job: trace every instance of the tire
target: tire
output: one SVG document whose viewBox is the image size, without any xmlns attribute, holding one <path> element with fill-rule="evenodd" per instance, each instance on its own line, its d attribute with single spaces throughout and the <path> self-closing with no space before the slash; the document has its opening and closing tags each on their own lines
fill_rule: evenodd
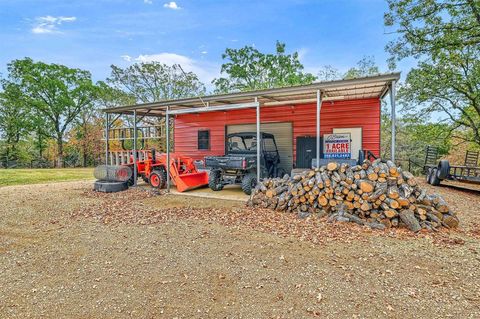
<svg viewBox="0 0 480 319">
<path fill-rule="evenodd" d="M 157 188 L 161 189 L 165 188 L 166 184 L 167 177 L 165 168 L 163 167 L 159 167 L 152 171 L 152 172 L 149 177 L 148 181 L 149 183 L 153 188 Z"/>
<path fill-rule="evenodd" d="M 440 184 L 440 180 L 437 175 L 438 173 L 438 169 L 436 168 L 432 168 L 430 175 L 429 181 L 429 185 L 430 184 L 434 186 L 438 186 Z"/>
<path fill-rule="evenodd" d="M 430 178 L 432 172 L 432 168 L 428 168 L 426 172 L 425 179 L 426 177 L 426 181 L 429 185 L 430 184 L 430 180 L 431 176 Z"/>
<path fill-rule="evenodd" d="M 249 173 L 245 175 L 242 180 L 242 189 L 245 194 L 250 195 L 255 187 L 257 183 L 257 178 L 256 174 L 253 173 Z"/>
<path fill-rule="evenodd" d="M 131 175 L 131 176 L 127 181 L 128 186 L 133 186 L 134 184 L 134 174 Z M 138 181 L 138 177 L 137 175 L 137 179 Z"/>
<path fill-rule="evenodd" d="M 449 160 L 441 160 L 438 165 L 437 175 L 438 179 L 442 180 L 447 178 L 449 174 L 450 170 Z"/>
<path fill-rule="evenodd" d="M 279 168 L 277 171 L 277 176 L 275 177 L 282 178 L 283 178 L 286 173 L 286 172 L 283 168 Z"/>
<path fill-rule="evenodd" d="M 209 172 L 208 187 L 214 191 L 218 191 L 222 190 L 224 186 L 222 182 L 221 170 L 213 170 Z"/>
<path fill-rule="evenodd" d="M 128 182 L 119 182 L 105 181 L 97 180 L 94 184 L 94 191 L 108 193 L 118 192 L 123 191 L 128 189 Z"/>
</svg>

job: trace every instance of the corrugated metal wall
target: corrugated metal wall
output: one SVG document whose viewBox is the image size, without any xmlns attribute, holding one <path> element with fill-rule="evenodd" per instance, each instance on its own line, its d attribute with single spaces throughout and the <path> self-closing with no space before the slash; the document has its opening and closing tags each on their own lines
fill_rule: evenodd
<svg viewBox="0 0 480 319">
<path fill-rule="evenodd" d="M 255 123 L 255 109 L 224 111 L 193 114 L 177 115 L 175 119 L 174 143 L 176 152 L 199 159 L 207 155 L 223 155 L 226 130 L 226 125 Z M 326 102 L 322 103 L 321 118 L 321 135 L 331 133 L 334 128 L 362 127 L 363 137 L 362 148 L 371 151 L 378 156 L 380 152 L 380 99 L 363 99 L 357 100 Z M 293 122 L 293 152 L 295 159 L 296 136 L 316 136 L 316 104 L 303 104 L 298 105 L 261 108 L 261 123 L 276 122 Z M 197 150 L 197 132 L 201 129 L 209 129 L 211 138 L 211 150 Z"/>
</svg>

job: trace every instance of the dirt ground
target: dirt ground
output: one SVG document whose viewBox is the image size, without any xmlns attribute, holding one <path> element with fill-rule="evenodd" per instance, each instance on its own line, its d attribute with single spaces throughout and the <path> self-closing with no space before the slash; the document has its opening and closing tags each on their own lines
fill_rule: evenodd
<svg viewBox="0 0 480 319">
<path fill-rule="evenodd" d="M 87 318 L 424 318 L 480 318 L 480 223 L 480 192 L 462 191 L 452 187 L 436 187 L 434 191 L 441 193 L 458 214 L 462 222 L 460 230 L 413 235 L 405 230 L 374 231 L 351 224 L 330 224 L 317 218 L 299 219 L 291 214 L 246 209 L 243 203 L 158 194 L 140 188 L 117 194 L 96 194 L 91 191 L 91 182 L 67 182 L 45 185 L 12 186 L 0 188 L 0 318 L 50 317 Z"/>
</svg>

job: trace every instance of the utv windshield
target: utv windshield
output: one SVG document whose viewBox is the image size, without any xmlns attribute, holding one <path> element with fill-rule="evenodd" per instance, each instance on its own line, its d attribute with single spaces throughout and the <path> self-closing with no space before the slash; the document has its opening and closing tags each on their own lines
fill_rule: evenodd
<svg viewBox="0 0 480 319">
<path fill-rule="evenodd" d="M 228 152 L 239 153 L 252 152 L 256 152 L 257 148 L 257 140 L 256 136 L 231 136 L 228 140 Z"/>
</svg>

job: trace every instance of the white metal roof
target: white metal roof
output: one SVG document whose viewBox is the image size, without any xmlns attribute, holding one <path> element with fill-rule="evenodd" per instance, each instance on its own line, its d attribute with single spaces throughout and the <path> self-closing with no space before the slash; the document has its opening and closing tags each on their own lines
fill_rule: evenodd
<svg viewBox="0 0 480 319">
<path fill-rule="evenodd" d="M 316 101 L 317 90 L 322 91 L 322 101 L 345 100 L 372 98 L 382 98 L 386 93 L 390 85 L 393 81 L 398 81 L 400 77 L 400 73 L 390 73 L 366 77 L 343 80 L 338 80 L 312 83 L 312 84 L 261 90 L 224 94 L 213 95 L 173 100 L 167 100 L 150 103 L 116 107 L 104 109 L 104 112 L 118 114 L 132 114 L 135 109 L 138 115 L 159 116 L 164 116 L 168 106 L 170 110 L 179 110 L 197 108 L 205 108 L 206 104 L 213 112 L 216 106 L 233 104 L 252 103 L 256 97 L 262 106 L 289 105 L 308 103 L 312 103 Z"/>
</svg>

